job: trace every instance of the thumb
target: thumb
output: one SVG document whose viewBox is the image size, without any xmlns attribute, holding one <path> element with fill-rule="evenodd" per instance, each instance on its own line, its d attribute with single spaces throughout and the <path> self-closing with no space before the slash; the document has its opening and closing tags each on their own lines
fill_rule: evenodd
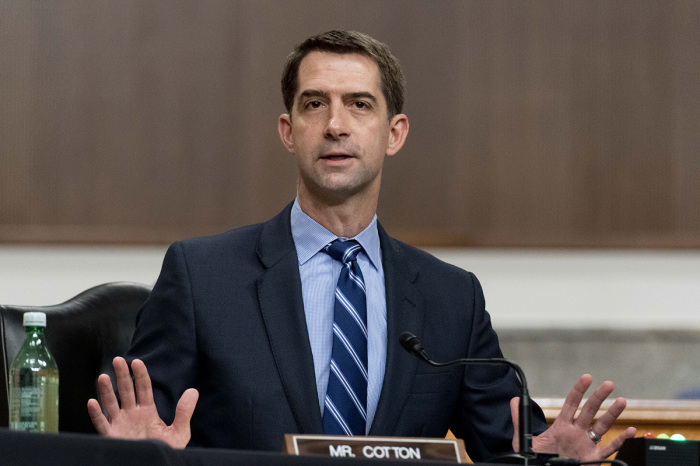
<svg viewBox="0 0 700 466">
<path fill-rule="evenodd" d="M 512 442 L 513 450 L 517 452 L 519 451 L 519 438 L 518 434 L 519 428 L 519 405 L 520 397 L 514 397 L 510 402 L 510 407 L 512 420 L 514 429 L 513 432 L 513 440 Z"/>
<path fill-rule="evenodd" d="M 194 412 L 199 395 L 198 390 L 191 388 L 185 391 L 178 402 L 175 413 L 175 417 L 171 427 L 179 439 L 178 444 L 173 446 L 177 448 L 184 448 L 190 440 L 190 422 Z"/>
</svg>

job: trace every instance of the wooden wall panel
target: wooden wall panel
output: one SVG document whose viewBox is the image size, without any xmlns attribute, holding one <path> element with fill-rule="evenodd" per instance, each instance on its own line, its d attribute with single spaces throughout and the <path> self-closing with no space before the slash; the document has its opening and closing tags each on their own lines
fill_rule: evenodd
<svg viewBox="0 0 700 466">
<path fill-rule="evenodd" d="M 281 65 L 293 44 L 314 33 L 334 28 L 360 29 L 388 43 L 403 64 L 408 78 L 411 131 L 404 150 L 387 161 L 379 219 L 395 235 L 419 245 L 586 247 L 700 247 L 700 48 L 700 5 L 693 0 L 649 1 L 532 2 L 443 0 L 299 0 L 291 2 L 260 0 L 219 1 L 109 0 L 26 0 L 0 2 L 0 242 L 158 243 L 215 232 L 268 218 L 294 197 L 296 165 L 277 140 L 276 121 L 283 109 L 279 88 Z"/>
</svg>

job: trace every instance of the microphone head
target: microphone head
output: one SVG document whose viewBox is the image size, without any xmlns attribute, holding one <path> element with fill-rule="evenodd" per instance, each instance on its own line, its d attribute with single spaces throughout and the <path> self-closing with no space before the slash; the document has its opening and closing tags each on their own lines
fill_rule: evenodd
<svg viewBox="0 0 700 466">
<path fill-rule="evenodd" d="M 413 334 L 409 332 L 403 332 L 399 337 L 399 341 L 403 348 L 409 353 L 414 354 L 418 351 L 421 346 L 421 344 L 417 337 Z"/>
</svg>

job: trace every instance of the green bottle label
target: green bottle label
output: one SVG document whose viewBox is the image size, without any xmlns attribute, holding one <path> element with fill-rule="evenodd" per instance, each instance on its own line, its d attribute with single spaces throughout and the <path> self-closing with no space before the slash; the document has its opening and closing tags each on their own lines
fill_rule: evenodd
<svg viewBox="0 0 700 466">
<path fill-rule="evenodd" d="M 10 429 L 19 431 L 34 432 L 58 432 L 58 375 L 45 370 L 37 371 L 30 368 L 22 368 L 13 372 L 10 393 Z"/>
</svg>

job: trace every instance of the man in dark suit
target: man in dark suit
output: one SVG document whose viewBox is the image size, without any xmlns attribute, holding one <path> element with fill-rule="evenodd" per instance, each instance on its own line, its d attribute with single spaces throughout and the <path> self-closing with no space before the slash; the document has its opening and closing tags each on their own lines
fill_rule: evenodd
<svg viewBox="0 0 700 466">
<path fill-rule="evenodd" d="M 405 85 L 400 67 L 385 45 L 360 33 L 334 31 L 307 39 L 289 57 L 281 83 L 288 113 L 278 119 L 281 141 L 298 162 L 299 178 L 296 200 L 272 220 L 215 236 L 184 241 L 170 246 L 152 294 L 141 311 L 128 359 L 132 359 L 133 383 L 125 359 L 114 359 L 121 408 L 106 375 L 99 378 L 100 393 L 110 420 L 104 417 L 96 400 L 89 401 L 88 410 L 100 435 L 133 438 L 157 437 L 178 448 L 189 444 L 212 447 L 280 450 L 283 433 L 327 433 L 339 428 L 350 434 L 443 437 L 449 429 L 465 440 L 471 459 L 480 460 L 511 449 L 517 412 L 511 399 L 519 394 L 519 384 L 512 370 L 458 366 L 438 369 L 422 364 L 399 347 L 398 335 L 406 330 L 418 335 L 436 360 L 449 360 L 467 357 L 501 357 L 497 336 L 491 327 L 480 285 L 473 275 L 389 237 L 375 218 L 384 159 L 399 152 L 408 133 L 408 120 L 402 111 Z M 613 388 L 609 381 L 599 387 L 576 419 L 575 410 L 592 381 L 584 375 L 573 389 L 559 418 L 549 430 L 540 409 L 536 408 L 534 449 L 594 460 L 608 456 L 635 432 L 631 428 L 605 447 L 595 445 L 625 407 L 621 398 L 594 424 L 592 419 Z M 348 310 L 355 310 L 338 295 L 344 272 L 363 290 L 359 326 L 364 332 L 362 351 L 349 351 L 365 375 L 359 390 L 336 366 L 345 333 L 338 330 L 338 302 Z M 331 385 L 339 379 L 361 415 L 359 430 L 353 430 L 331 398 Z M 330 247 L 350 240 L 357 255 L 352 265 L 331 256 Z"/>
</svg>

